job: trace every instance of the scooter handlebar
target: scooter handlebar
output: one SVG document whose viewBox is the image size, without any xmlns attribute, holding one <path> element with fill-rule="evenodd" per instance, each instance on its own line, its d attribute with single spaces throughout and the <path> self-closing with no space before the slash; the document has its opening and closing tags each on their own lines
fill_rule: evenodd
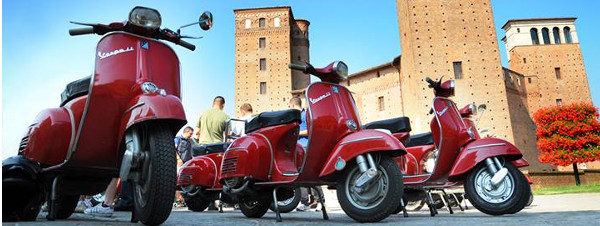
<svg viewBox="0 0 600 226">
<path fill-rule="evenodd" d="M 183 40 L 179 40 L 178 45 L 179 45 L 188 49 L 192 51 L 194 51 L 196 47 L 196 46 L 190 43 Z"/>
<path fill-rule="evenodd" d="M 300 65 L 291 63 L 288 65 L 290 69 L 294 70 L 298 70 L 306 73 L 307 69 L 308 71 L 308 66 L 306 65 Z"/>
<path fill-rule="evenodd" d="M 435 86 L 437 83 L 430 78 L 428 77 L 426 77 L 425 80 L 429 85 L 430 88 L 436 87 Z"/>
<path fill-rule="evenodd" d="M 94 34 L 94 28 L 92 27 L 85 27 L 83 28 L 77 28 L 71 29 L 69 30 L 69 34 L 72 36 L 83 35 L 90 34 Z"/>
</svg>

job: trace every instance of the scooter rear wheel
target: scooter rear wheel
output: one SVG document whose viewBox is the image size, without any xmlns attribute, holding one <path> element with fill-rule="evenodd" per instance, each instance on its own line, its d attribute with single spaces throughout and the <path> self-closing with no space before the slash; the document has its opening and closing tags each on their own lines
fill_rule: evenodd
<svg viewBox="0 0 600 226">
<path fill-rule="evenodd" d="M 80 197 L 79 195 L 62 195 L 58 197 L 56 208 L 56 219 L 66 219 L 71 216 L 74 212 Z"/>
<path fill-rule="evenodd" d="M 495 188 L 490 188 L 490 179 L 492 176 L 488 171 L 487 166 L 484 162 L 477 165 L 469 174 L 466 178 L 464 188 L 471 204 L 481 212 L 491 215 L 499 215 L 515 213 L 523 209 L 529 196 L 529 194 L 524 187 L 524 183 L 527 183 L 526 178 L 511 162 L 507 161 L 504 165 L 508 170 L 508 174 L 500 184 Z M 523 198 L 525 202 L 521 201 Z"/>
<path fill-rule="evenodd" d="M 251 218 L 260 218 L 265 215 L 269 208 L 272 200 L 269 194 L 270 193 L 260 194 L 256 197 L 247 197 L 240 200 L 239 205 L 241 211 L 246 217 Z"/>
<path fill-rule="evenodd" d="M 136 217 L 143 223 L 147 225 L 157 225 L 162 223 L 170 216 L 176 185 L 176 161 L 173 136 L 167 126 L 160 124 L 153 124 L 148 126 L 147 139 L 141 139 L 147 141 L 144 150 L 147 158 L 144 164 L 147 168 L 141 170 L 147 170 L 146 174 L 140 182 L 134 183 L 134 209 Z"/>
<path fill-rule="evenodd" d="M 293 189 L 294 196 L 288 199 L 282 201 L 278 201 L 278 208 L 281 214 L 282 213 L 288 213 L 294 210 L 299 204 L 301 200 L 301 192 L 300 187 L 297 187 Z M 272 202 L 269 208 L 270 210 L 275 211 L 274 204 L 273 202 Z"/>
<path fill-rule="evenodd" d="M 340 205 L 346 214 L 358 222 L 378 222 L 386 218 L 395 211 L 400 204 L 401 198 L 403 195 L 403 184 L 401 171 L 392 159 L 386 155 L 381 155 L 380 160 L 377 165 L 378 170 L 381 174 L 379 180 L 375 182 L 371 186 L 361 193 L 357 192 L 354 188 L 355 180 L 359 177 L 361 173 L 357 165 L 355 164 L 347 168 L 342 176 L 338 179 L 337 186 L 337 194 Z"/>
</svg>

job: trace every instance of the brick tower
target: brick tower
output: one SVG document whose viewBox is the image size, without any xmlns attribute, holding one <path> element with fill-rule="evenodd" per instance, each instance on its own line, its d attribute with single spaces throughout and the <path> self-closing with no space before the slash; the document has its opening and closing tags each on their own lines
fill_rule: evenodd
<svg viewBox="0 0 600 226">
<path fill-rule="evenodd" d="M 235 18 L 235 104 L 236 114 L 240 114 L 237 110 L 244 103 L 252 104 L 255 114 L 261 112 L 286 109 L 293 91 L 304 89 L 310 82 L 310 77 L 301 73 L 293 72 L 288 68 L 288 64 L 292 62 L 296 63 L 309 62 L 309 51 L 308 28 L 310 23 L 306 20 L 295 20 L 290 7 L 275 7 L 244 9 L 234 10 Z"/>
<path fill-rule="evenodd" d="M 507 32 L 503 40 L 506 46 L 510 69 L 521 72 L 526 77 L 528 107 L 531 115 L 539 109 L 544 107 L 582 101 L 591 102 L 590 90 L 575 26 L 575 18 L 537 18 L 533 19 L 521 19 L 509 20 L 502 28 Z"/>
</svg>

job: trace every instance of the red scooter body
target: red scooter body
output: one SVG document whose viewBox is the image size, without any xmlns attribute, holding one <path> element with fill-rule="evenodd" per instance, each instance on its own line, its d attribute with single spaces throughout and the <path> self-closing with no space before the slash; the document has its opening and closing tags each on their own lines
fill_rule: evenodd
<svg viewBox="0 0 600 226">
<path fill-rule="evenodd" d="M 209 190 L 217 190 L 222 188 L 222 185 L 218 181 L 218 177 L 220 174 L 220 169 L 219 165 L 222 160 L 223 153 L 213 153 L 207 155 L 197 156 L 188 161 L 181 166 L 178 171 L 177 186 L 181 186 L 198 185 Z"/>
<path fill-rule="evenodd" d="M 354 159 L 368 153 L 378 153 L 382 155 L 398 156 L 404 154 L 404 146 L 394 137 L 387 133 L 375 130 L 361 129 L 360 122 L 354 100 L 350 91 L 343 86 L 336 84 L 340 80 L 335 71 L 337 61 L 322 69 L 314 69 L 311 65 L 298 69 L 319 76 L 323 82 L 312 83 L 306 90 L 307 107 L 306 118 L 308 134 L 308 146 L 306 151 L 297 143 L 300 121 L 300 115 L 298 110 L 289 110 L 277 112 L 262 113 L 246 125 L 246 136 L 236 139 L 225 153 L 221 167 L 220 182 L 224 184 L 224 192 L 243 200 L 255 196 L 266 189 L 275 189 L 279 186 L 295 187 L 320 185 L 329 184 L 334 185 L 349 165 L 354 165 Z M 260 128 L 253 128 L 249 131 L 248 125 L 260 124 Z M 348 214 L 355 219 L 360 218 Z"/>
<path fill-rule="evenodd" d="M 125 131 L 135 124 L 151 120 L 166 120 L 171 126 L 172 132 L 176 132 L 180 126 L 187 122 L 180 98 L 180 74 L 179 61 L 174 51 L 167 45 L 159 41 L 123 32 L 113 32 L 104 36 L 99 42 L 95 52 L 99 54 L 121 49 L 133 49 L 130 51 L 104 58 L 96 57 L 95 70 L 92 76 L 88 95 L 74 99 L 61 108 L 46 109 L 37 116 L 25 137 L 30 137 L 22 151 L 24 156 L 45 166 L 50 167 L 65 162 L 60 168 L 74 168 L 99 169 L 118 172 L 124 150 L 120 147 Z M 167 92 L 166 96 L 154 93 L 143 93 L 140 86 L 145 82 L 152 82 Z M 145 49 L 141 47 L 143 41 L 151 48 Z M 64 136 L 51 136 L 54 134 L 64 134 Z"/>
<path fill-rule="evenodd" d="M 147 201 L 174 194 L 176 164 L 173 139 L 174 135 L 186 122 L 185 114 L 181 103 L 179 60 L 173 49 L 160 40 L 168 41 L 194 50 L 195 46 L 182 40 L 182 35 L 165 28 L 161 30 L 161 16 L 157 10 L 144 7 L 135 7 L 130 13 L 128 21 L 106 25 L 100 24 L 73 23 L 89 27 L 68 30 L 71 35 L 102 34 L 94 51 L 95 59 L 93 74 L 89 77 L 70 83 L 63 93 L 60 107 L 43 110 L 29 127 L 20 145 L 18 155 L 3 161 L 3 186 L 17 194 L 9 200 L 11 208 L 3 212 L 3 220 L 35 220 L 43 201 L 47 199 L 49 208 L 47 218 L 51 220 L 67 218 L 72 214 L 80 195 L 94 195 L 105 190 L 111 179 L 119 177 L 124 181 L 130 181 L 134 189 L 134 213 L 131 221 L 154 225 L 163 223 L 169 215 L 172 207 L 171 201 Z M 198 22 L 205 31 L 212 26 L 212 15 L 206 11 Z"/>
</svg>

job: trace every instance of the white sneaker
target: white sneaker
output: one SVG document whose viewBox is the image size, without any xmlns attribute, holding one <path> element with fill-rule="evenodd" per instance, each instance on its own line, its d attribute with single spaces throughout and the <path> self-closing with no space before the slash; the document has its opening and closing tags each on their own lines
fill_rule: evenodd
<svg viewBox="0 0 600 226">
<path fill-rule="evenodd" d="M 303 212 L 310 209 L 309 208 L 307 205 L 301 204 L 295 209 L 300 212 Z"/>
<path fill-rule="evenodd" d="M 76 207 L 74 212 L 79 213 L 83 213 L 86 209 L 87 208 L 84 202 L 82 201 L 78 201 L 78 203 Z"/>
<path fill-rule="evenodd" d="M 94 207 L 86 209 L 84 212 L 86 214 L 94 216 L 109 217 L 110 217 L 113 215 L 114 211 L 112 207 L 105 207 L 101 205 L 103 204 L 99 204 L 95 206 Z"/>
<path fill-rule="evenodd" d="M 89 208 L 93 207 L 93 205 L 91 199 L 84 199 L 84 203 L 87 208 Z"/>
</svg>

